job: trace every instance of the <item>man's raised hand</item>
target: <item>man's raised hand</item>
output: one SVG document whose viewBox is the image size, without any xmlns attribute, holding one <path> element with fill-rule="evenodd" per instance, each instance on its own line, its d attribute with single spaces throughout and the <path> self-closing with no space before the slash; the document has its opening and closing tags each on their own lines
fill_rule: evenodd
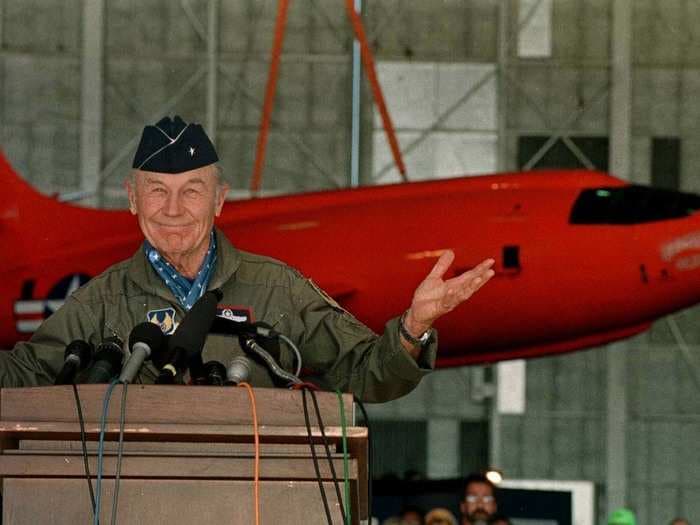
<svg viewBox="0 0 700 525">
<path fill-rule="evenodd" d="M 419 335 L 428 330 L 437 319 L 452 310 L 470 297 L 489 280 L 493 277 L 495 273 L 492 268 L 495 261 L 491 259 L 486 259 L 472 269 L 450 279 L 444 280 L 445 274 L 454 260 L 455 256 L 453 250 L 446 250 L 439 258 L 430 272 L 415 290 L 410 308 L 407 312 L 404 320 L 406 329 L 413 335 Z"/>
</svg>

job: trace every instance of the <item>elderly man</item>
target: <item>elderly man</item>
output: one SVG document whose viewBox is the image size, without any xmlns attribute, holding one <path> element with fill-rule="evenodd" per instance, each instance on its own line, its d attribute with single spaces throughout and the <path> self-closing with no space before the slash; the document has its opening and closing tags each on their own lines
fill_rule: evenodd
<svg viewBox="0 0 700 525">
<path fill-rule="evenodd" d="M 155 125 L 145 127 L 127 184 L 130 210 L 136 216 L 146 241 L 131 259 L 116 264 L 75 292 L 53 316 L 46 320 L 29 342 L 17 344 L 12 352 L 0 353 L 0 386 L 52 384 L 62 365 L 65 346 L 78 338 L 97 344 L 113 334 L 125 341 L 134 326 L 147 320 L 157 323 L 169 334 L 206 289 L 218 288 L 224 293 L 220 305 L 232 305 L 290 337 L 301 349 L 305 373 L 325 387 L 353 392 L 368 401 L 385 401 L 408 393 L 433 366 L 437 343 L 431 327 L 435 320 L 461 303 L 492 277 L 492 260 L 485 261 L 472 270 L 449 280 L 442 279 L 455 256 L 450 252 L 443 254 L 415 292 L 411 303 L 403 315 L 388 322 L 382 336 L 374 334 L 298 272 L 278 261 L 237 250 L 213 224 L 223 207 L 228 188 L 220 176 L 216 151 L 201 126 L 166 117 Z M 244 353 L 233 338 L 212 334 L 207 338 L 202 359 L 228 363 L 233 356 Z M 273 380 L 267 368 L 255 361 L 249 382 L 256 386 L 273 386 Z M 284 346 L 278 357 L 283 368 L 292 369 L 293 355 Z M 154 382 L 158 371 L 149 363 L 141 371 L 142 382 Z"/>
</svg>

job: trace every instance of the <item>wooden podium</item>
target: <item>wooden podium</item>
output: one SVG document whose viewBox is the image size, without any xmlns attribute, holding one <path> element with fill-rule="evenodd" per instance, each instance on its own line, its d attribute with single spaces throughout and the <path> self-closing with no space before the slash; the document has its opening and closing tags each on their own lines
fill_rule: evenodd
<svg viewBox="0 0 700 525">
<path fill-rule="evenodd" d="M 117 511 L 117 523 L 129 524 L 226 523 L 254 524 L 254 456 L 252 414 L 248 393 L 244 388 L 180 386 L 129 385 L 127 390 L 124 447 Z M 0 389 L 0 475 L 2 479 L 3 525 L 50 523 L 61 524 L 91 523 L 93 519 L 83 460 L 76 404 L 71 385 L 50 387 Z M 327 524 L 308 439 L 301 392 L 278 389 L 255 389 L 260 441 L 260 515 L 262 524 Z M 367 428 L 350 426 L 354 419 L 352 397 L 348 393 L 342 397 L 346 415 L 352 524 L 367 518 Z M 102 487 L 100 523 L 110 523 L 117 458 L 117 445 L 123 385 L 115 386 L 108 411 Z M 83 410 L 93 487 L 97 470 L 97 446 L 103 402 L 108 385 L 78 385 Z M 338 395 L 319 391 L 317 397 L 343 499 L 344 495 L 341 416 Z M 342 524 L 339 503 L 310 395 L 307 395 L 310 421 L 322 479 L 334 523 Z"/>
</svg>

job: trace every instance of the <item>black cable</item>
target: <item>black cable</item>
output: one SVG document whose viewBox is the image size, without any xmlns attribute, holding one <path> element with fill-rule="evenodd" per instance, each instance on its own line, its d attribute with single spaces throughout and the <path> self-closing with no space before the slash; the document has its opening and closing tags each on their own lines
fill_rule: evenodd
<svg viewBox="0 0 700 525">
<path fill-rule="evenodd" d="M 119 493 L 121 471 L 122 463 L 124 439 L 124 432 L 126 412 L 126 399 L 128 382 L 124 382 L 120 410 L 120 427 L 117 456 L 117 460 L 112 509 L 111 525 L 115 525 L 116 523 L 117 508 Z"/>
<path fill-rule="evenodd" d="M 315 470 L 324 508 L 329 525 L 332 525 L 332 520 L 328 503 L 322 479 L 313 441 L 310 421 L 308 411 L 306 393 L 307 389 L 303 387 L 302 392 L 303 407 L 305 422 Z"/>
<path fill-rule="evenodd" d="M 342 498 L 340 487 L 329 445 L 322 419 L 317 399 L 316 394 L 313 390 L 309 389 L 309 391 L 315 410 L 317 419 L 330 469 L 342 518 L 342 524 L 348 524 Z"/>
<path fill-rule="evenodd" d="M 357 396 L 353 395 L 354 402 L 358 405 L 363 416 L 368 435 L 368 513 L 370 517 L 372 514 L 372 498 L 373 476 L 372 472 L 373 468 L 373 453 L 372 434 L 370 420 L 362 401 Z"/>
<path fill-rule="evenodd" d="M 92 486 L 87 449 L 84 420 L 81 404 L 77 387 L 73 380 L 72 384 L 77 411 L 80 429 L 80 434 L 82 446 L 82 451 L 84 463 L 85 475 L 88 485 L 93 514 L 95 511 L 95 498 L 93 486 Z"/>
</svg>

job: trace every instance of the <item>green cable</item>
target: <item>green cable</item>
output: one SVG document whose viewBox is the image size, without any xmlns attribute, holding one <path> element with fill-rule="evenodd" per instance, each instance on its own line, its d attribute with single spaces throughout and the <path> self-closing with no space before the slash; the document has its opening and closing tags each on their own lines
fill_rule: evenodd
<svg viewBox="0 0 700 525">
<path fill-rule="evenodd" d="M 345 506 L 346 525 L 350 525 L 352 523 L 351 516 L 350 493 L 349 474 L 349 461 L 347 443 L 347 431 L 344 404 L 341 391 L 339 390 L 335 390 L 339 400 L 341 423 L 342 436 L 343 454 L 344 486 L 345 497 L 344 508 Z"/>
</svg>

